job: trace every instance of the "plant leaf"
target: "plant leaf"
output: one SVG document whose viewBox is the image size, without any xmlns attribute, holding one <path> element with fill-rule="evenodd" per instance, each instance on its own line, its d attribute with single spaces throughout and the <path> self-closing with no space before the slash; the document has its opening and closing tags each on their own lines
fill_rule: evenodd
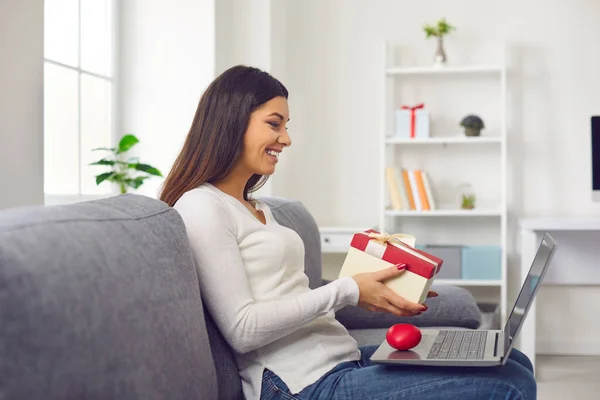
<svg viewBox="0 0 600 400">
<path fill-rule="evenodd" d="M 122 173 L 117 173 L 115 172 L 113 177 L 111 177 L 111 179 L 112 181 L 117 183 L 124 182 L 128 179 L 126 174 Z"/>
<path fill-rule="evenodd" d="M 96 176 L 96 184 L 98 185 L 107 179 L 108 179 L 115 173 L 113 172 L 107 172 Z"/>
<path fill-rule="evenodd" d="M 145 172 L 151 175 L 159 176 L 161 177 L 163 176 L 161 172 L 157 169 L 147 164 L 133 164 L 135 165 L 131 165 L 131 167 L 139 171 Z"/>
<path fill-rule="evenodd" d="M 105 159 L 101 159 L 101 160 L 88 164 L 91 165 L 108 165 L 112 166 L 115 165 L 115 161 Z"/>
<path fill-rule="evenodd" d="M 126 181 L 127 185 L 135 189 L 139 188 L 144 182 L 145 179 L 150 178 L 147 176 L 140 176 L 133 179 L 127 179 Z"/>
<path fill-rule="evenodd" d="M 129 134 L 124 136 L 123 136 L 119 143 L 118 148 L 117 154 L 123 153 L 127 151 L 140 141 L 133 135 Z"/>
</svg>

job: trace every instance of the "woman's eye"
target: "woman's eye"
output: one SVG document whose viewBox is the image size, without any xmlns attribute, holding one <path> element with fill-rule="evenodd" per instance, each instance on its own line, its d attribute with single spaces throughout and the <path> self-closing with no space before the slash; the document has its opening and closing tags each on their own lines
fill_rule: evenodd
<svg viewBox="0 0 600 400">
<path fill-rule="evenodd" d="M 268 124 L 275 128 L 278 128 L 279 127 L 279 123 L 277 122 L 268 122 Z"/>
</svg>

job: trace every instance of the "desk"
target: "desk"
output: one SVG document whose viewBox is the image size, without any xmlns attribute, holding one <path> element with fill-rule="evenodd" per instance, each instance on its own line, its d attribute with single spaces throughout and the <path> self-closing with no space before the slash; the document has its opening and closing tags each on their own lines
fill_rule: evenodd
<svg viewBox="0 0 600 400">
<path fill-rule="evenodd" d="M 595 258 L 598 251 L 585 238 L 587 232 L 595 231 L 596 235 L 600 234 L 600 218 L 529 218 L 520 221 L 521 247 L 520 283 L 524 282 L 544 232 L 561 234 L 568 233 L 573 236 L 574 240 L 563 240 L 557 239 L 557 250 L 556 255 L 560 254 L 562 250 L 572 248 L 574 244 L 580 244 L 580 248 L 569 256 L 581 257 L 585 262 L 576 262 L 577 266 L 581 271 L 581 273 L 567 275 L 561 274 L 561 269 L 554 268 L 557 264 L 555 256 L 543 283 L 548 283 L 562 285 L 568 284 L 581 285 L 598 285 L 600 281 L 600 270 L 593 268 L 595 263 L 585 261 Z M 535 366 L 536 342 L 536 301 L 534 301 L 521 329 L 517 342 L 517 348 L 527 355 Z M 564 242 L 568 243 L 565 247 Z"/>
</svg>

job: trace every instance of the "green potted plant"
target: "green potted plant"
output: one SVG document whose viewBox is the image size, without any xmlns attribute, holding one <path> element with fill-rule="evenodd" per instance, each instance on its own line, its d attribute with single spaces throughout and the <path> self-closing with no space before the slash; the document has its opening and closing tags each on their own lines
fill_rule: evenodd
<svg viewBox="0 0 600 400">
<path fill-rule="evenodd" d="M 464 209 L 473 209 L 475 208 L 475 204 L 476 198 L 475 194 L 463 194 L 462 197 L 461 208 Z"/>
<path fill-rule="evenodd" d="M 468 115 L 462 119 L 460 123 L 460 126 L 464 127 L 465 135 L 468 136 L 479 136 L 481 131 L 485 126 L 483 120 L 479 117 L 475 115 Z"/>
<path fill-rule="evenodd" d="M 116 148 L 96 148 L 91 151 L 107 151 L 111 154 L 95 162 L 88 165 L 98 165 L 110 167 L 110 170 L 95 176 L 96 184 L 99 185 L 104 181 L 108 181 L 118 185 L 121 194 L 126 194 L 129 188 L 138 189 L 144 182 L 144 181 L 152 176 L 157 176 L 162 177 L 162 173 L 156 168 L 150 165 L 141 163 L 137 157 L 127 158 L 126 153 L 140 141 L 133 134 L 126 134 L 121 139 Z"/>
<path fill-rule="evenodd" d="M 434 56 L 434 61 L 436 65 L 444 65 L 447 60 L 446 54 L 444 50 L 443 43 L 443 37 L 448 34 L 456 28 L 446 22 L 445 18 L 442 18 L 434 25 L 425 24 L 423 28 L 426 35 L 426 40 L 432 37 L 436 37 L 437 41 L 437 45 L 436 52 Z"/>
</svg>

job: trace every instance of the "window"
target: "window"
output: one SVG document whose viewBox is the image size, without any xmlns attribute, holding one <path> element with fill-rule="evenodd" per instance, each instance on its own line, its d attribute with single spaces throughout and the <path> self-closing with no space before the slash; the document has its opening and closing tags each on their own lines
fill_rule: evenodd
<svg viewBox="0 0 600 400">
<path fill-rule="evenodd" d="M 112 147 L 114 134 L 113 111 L 114 75 L 113 61 L 114 47 L 114 31 L 113 0 L 45 0 L 44 65 L 44 191 L 47 196 L 74 196 L 111 194 L 112 190 L 109 184 L 96 185 L 94 176 L 102 172 L 99 167 L 87 165 L 101 158 L 103 153 L 90 151 L 98 147 Z"/>
</svg>

